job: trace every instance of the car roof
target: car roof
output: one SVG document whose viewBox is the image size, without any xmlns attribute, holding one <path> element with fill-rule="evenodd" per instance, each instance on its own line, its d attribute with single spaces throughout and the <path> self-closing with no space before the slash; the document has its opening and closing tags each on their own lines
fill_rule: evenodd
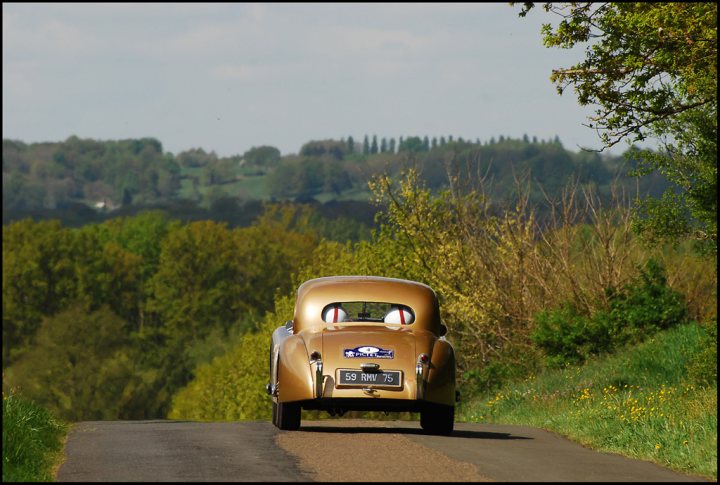
<svg viewBox="0 0 720 485">
<path fill-rule="evenodd" d="M 437 297 L 433 289 L 424 283 L 408 280 L 378 276 L 328 276 L 309 280 L 298 287 L 295 309 L 294 322 L 295 332 L 310 328 L 321 329 L 328 325 L 321 318 L 322 309 L 327 305 L 335 302 L 368 301 L 402 304 L 413 309 L 416 318 L 414 327 L 437 332 L 440 327 L 439 307 Z"/>
</svg>

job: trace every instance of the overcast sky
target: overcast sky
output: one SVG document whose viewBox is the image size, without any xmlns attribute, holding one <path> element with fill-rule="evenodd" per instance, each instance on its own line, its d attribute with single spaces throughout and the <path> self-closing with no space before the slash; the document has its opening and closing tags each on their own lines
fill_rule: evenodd
<svg viewBox="0 0 720 485">
<path fill-rule="evenodd" d="M 72 135 L 102 140 L 155 137 L 173 154 L 196 147 L 225 156 L 243 153 L 254 146 L 273 145 L 284 154 L 295 153 L 309 140 L 352 138 L 360 142 L 365 135 L 392 138 L 412 136 L 453 137 L 484 141 L 497 136 L 552 138 L 557 135 L 567 149 L 601 148 L 596 132 L 584 126 L 594 109 L 580 106 L 572 89 L 559 96 L 549 78 L 553 68 L 568 67 L 583 57 L 583 48 L 571 51 L 543 47 L 540 32 L 542 22 L 557 23 L 558 17 L 537 7 L 524 18 L 517 17 L 520 7 L 501 3 L 362 3 L 243 3 L 80 4 L 3 3 L 3 137 L 30 142 L 61 141 Z"/>
</svg>

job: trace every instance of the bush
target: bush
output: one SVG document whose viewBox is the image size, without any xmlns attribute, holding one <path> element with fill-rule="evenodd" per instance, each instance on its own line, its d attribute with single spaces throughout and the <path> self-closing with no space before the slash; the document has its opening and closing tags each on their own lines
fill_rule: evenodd
<svg viewBox="0 0 720 485">
<path fill-rule="evenodd" d="M 701 350 L 692 356 L 687 366 L 688 376 L 691 382 L 703 386 L 708 386 L 717 385 L 717 317 L 703 326 L 706 332 L 703 339 Z"/>
<path fill-rule="evenodd" d="M 660 330 L 673 327 L 687 320 L 687 308 L 681 294 L 668 287 L 663 268 L 655 261 L 650 259 L 644 268 L 640 270 L 639 278 L 618 292 L 608 291 L 609 299 L 609 310 L 601 310 L 590 316 L 580 314 L 572 304 L 566 303 L 561 308 L 541 311 L 535 317 L 536 326 L 531 335 L 532 341 L 546 353 L 548 366 L 563 366 L 569 364 L 580 364 L 589 356 L 612 351 L 621 345 L 641 341 Z"/>
<path fill-rule="evenodd" d="M 639 281 L 626 287 L 619 294 L 610 294 L 610 311 L 608 315 L 609 323 L 613 328 L 615 344 L 640 341 L 662 329 L 667 329 L 686 321 L 688 312 L 683 296 L 668 286 L 664 269 L 655 260 L 650 259 L 640 273 Z"/>
<path fill-rule="evenodd" d="M 579 314 L 574 305 L 567 303 L 560 308 L 541 312 L 536 315 L 536 328 L 531 337 L 534 343 L 546 353 L 548 365 L 552 367 L 560 367 L 570 364 L 580 364 L 591 354 L 596 354 L 612 349 L 612 340 L 611 329 L 607 322 L 606 315 L 599 313 L 592 317 Z"/>
<path fill-rule="evenodd" d="M 470 398 L 476 394 L 482 392 L 491 391 L 499 388 L 507 382 L 522 377 L 526 372 L 525 368 L 514 363 L 504 361 L 500 359 L 491 361 L 482 367 L 469 370 L 463 373 L 463 379 L 461 391 L 464 399 Z"/>
</svg>

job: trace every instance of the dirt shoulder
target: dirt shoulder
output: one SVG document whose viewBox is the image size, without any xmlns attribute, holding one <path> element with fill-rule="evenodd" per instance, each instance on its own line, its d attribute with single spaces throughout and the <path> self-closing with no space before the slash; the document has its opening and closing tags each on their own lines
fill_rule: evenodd
<svg viewBox="0 0 720 485">
<path fill-rule="evenodd" d="M 297 458 L 299 467 L 316 481 L 371 482 L 395 482 L 400 481 L 423 482 L 465 482 L 490 481 L 480 475 L 473 464 L 452 459 L 445 454 L 416 442 L 406 436 L 404 431 L 382 421 L 344 420 L 340 424 L 333 420 L 320 421 L 304 421 L 300 431 L 279 433 L 276 437 L 276 443 L 287 453 Z"/>
</svg>

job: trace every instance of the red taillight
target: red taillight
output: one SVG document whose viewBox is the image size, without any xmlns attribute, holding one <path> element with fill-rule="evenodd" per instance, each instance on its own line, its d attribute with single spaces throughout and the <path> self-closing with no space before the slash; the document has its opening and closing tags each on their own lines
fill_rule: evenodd
<svg viewBox="0 0 720 485">
<path fill-rule="evenodd" d="M 429 361 L 429 358 L 427 354 L 420 354 L 418 361 L 426 365 Z"/>
</svg>

